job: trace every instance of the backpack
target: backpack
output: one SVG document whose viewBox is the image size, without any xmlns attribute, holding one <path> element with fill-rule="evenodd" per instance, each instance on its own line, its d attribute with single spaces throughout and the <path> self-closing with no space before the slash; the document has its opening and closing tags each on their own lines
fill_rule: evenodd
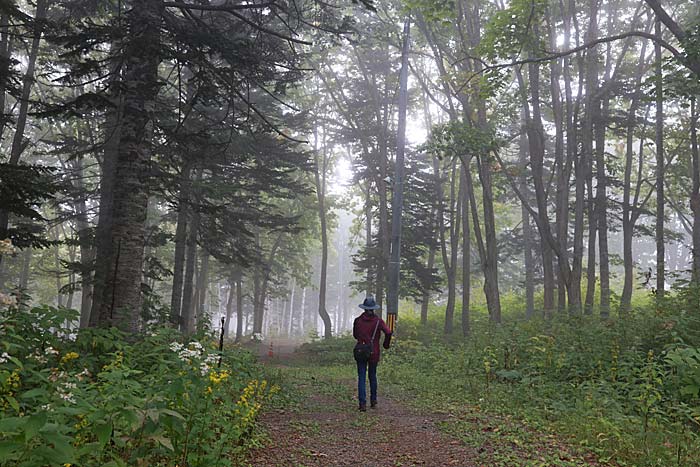
<svg viewBox="0 0 700 467">
<path fill-rule="evenodd" d="M 370 359 L 373 353 L 373 343 L 379 324 L 379 320 L 377 320 L 374 331 L 371 338 L 370 343 L 362 343 L 358 342 L 355 346 L 353 350 L 353 355 L 356 362 L 361 363 L 367 363 Z"/>
</svg>

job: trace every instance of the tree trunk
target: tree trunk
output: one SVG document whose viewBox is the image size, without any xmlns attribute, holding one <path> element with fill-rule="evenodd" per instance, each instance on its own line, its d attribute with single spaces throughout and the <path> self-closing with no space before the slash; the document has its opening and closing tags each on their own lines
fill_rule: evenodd
<svg viewBox="0 0 700 467">
<path fill-rule="evenodd" d="M 532 252 L 532 231 L 529 212 L 524 203 L 521 202 L 521 209 L 523 236 L 524 262 L 525 270 L 526 306 L 526 318 L 531 319 L 534 315 L 534 264 Z M 529 198 L 527 183 L 526 170 L 527 159 L 526 158 L 526 136 L 524 131 L 520 138 L 520 162 L 521 166 L 520 189 L 525 198 Z"/>
<path fill-rule="evenodd" d="M 623 233 L 623 256 L 624 272 L 623 289 L 620 301 L 620 314 L 627 314 L 631 308 L 631 299 L 633 290 L 634 272 L 633 238 L 636 220 L 638 216 L 638 208 L 639 188 L 635 193 L 634 201 L 632 198 L 632 170 L 634 162 L 634 132 L 636 125 L 636 115 L 639 105 L 642 92 L 640 88 L 644 70 L 647 42 L 642 43 L 635 82 L 635 92 L 628 112 L 626 134 L 626 144 L 623 186 L 622 221 Z M 643 162 L 643 144 L 639 146 L 639 170 L 641 170 Z M 637 186 L 641 185 L 641 177 L 638 177 Z M 639 141 L 644 140 L 643 135 Z"/>
<path fill-rule="evenodd" d="M 103 292 L 100 314 L 100 325 L 115 325 L 131 333 L 137 333 L 140 327 L 142 266 L 145 240 L 145 225 L 148 202 L 148 175 L 150 171 L 150 147 L 152 114 L 160 85 L 158 78 L 158 66 L 160 62 L 160 25 L 164 8 L 163 0 L 144 0 L 139 9 L 133 9 L 127 13 L 129 28 L 129 41 L 126 47 L 124 59 L 125 76 L 123 85 L 124 105 L 115 178 L 111 233 L 112 254 L 107 258 L 96 258 L 107 263 L 109 272 Z"/>
<path fill-rule="evenodd" d="M 322 154 L 322 163 L 319 163 L 318 136 L 316 131 L 314 131 L 315 180 L 318 203 L 318 210 L 321 227 L 321 242 L 322 248 L 321 265 L 319 289 L 319 297 L 318 312 L 324 324 L 324 336 L 326 340 L 332 338 L 332 324 L 326 308 L 327 267 L 328 257 L 328 239 L 327 216 L 325 204 L 326 173 L 327 165 L 327 160 L 325 140 L 325 130 L 324 132 Z"/>
<path fill-rule="evenodd" d="M 171 299 L 171 320 L 174 324 L 180 322 L 182 302 L 185 258 L 187 239 L 187 232 L 191 186 L 190 174 L 191 175 L 192 164 L 186 161 L 183 167 L 180 182 L 180 194 L 178 202 L 178 211 L 176 231 L 174 240 L 175 245 L 173 275 Z"/>
<path fill-rule="evenodd" d="M 24 75 L 20 100 L 20 106 L 18 114 L 8 163 L 13 166 L 18 164 L 22 153 L 26 147 L 24 136 L 32 87 L 34 82 L 34 75 L 36 62 L 38 55 L 47 7 L 47 0 L 38 0 L 35 15 L 35 24 L 32 42 L 27 60 L 27 68 Z M 0 209 L 0 239 L 4 239 L 8 237 L 9 217 L 9 212 Z M 2 107 L 0 107 L 0 114 L 4 115 L 4 85 L 1 89 L 3 97 Z M 5 82 L 7 75 L 0 77 L 0 81 Z M 7 35 L 9 31 L 2 36 L 8 40 Z M 4 118 L 1 122 L 3 127 L 5 123 Z M 6 53 L 9 61 L 9 49 Z M 3 258 L 0 254 L 0 262 Z M 6 62 L 8 67 L 10 62 Z"/>
<path fill-rule="evenodd" d="M 80 269 L 81 281 L 81 294 L 80 327 L 84 328 L 90 325 L 90 314 L 92 306 L 92 272 L 95 253 L 90 233 L 91 229 L 88 217 L 88 213 L 85 199 L 87 196 L 83 181 L 84 174 L 83 167 L 83 157 L 79 156 L 74 159 L 75 181 L 75 187 L 77 192 L 77 196 L 74 200 L 74 207 L 76 215 L 76 227 L 79 243 L 81 263 Z"/>
<path fill-rule="evenodd" d="M 460 188 L 461 186 L 462 200 L 462 305 L 461 316 L 462 332 L 464 337 L 468 337 L 471 333 L 470 309 L 471 277 L 471 252 L 469 210 L 469 194 L 467 191 L 468 183 L 467 185 L 466 174 L 467 167 L 462 166 L 461 171 L 461 179 Z"/>
<path fill-rule="evenodd" d="M 655 42 L 656 77 L 656 112 L 655 135 L 656 157 L 656 233 L 656 295 L 659 302 L 664 298 L 665 288 L 665 255 L 664 232 L 664 209 L 665 205 L 664 182 L 665 171 L 664 166 L 663 127 L 664 122 L 663 103 L 663 92 L 662 59 L 661 46 Z M 661 22 L 657 19 L 655 26 L 655 33 L 657 37 L 661 37 Z"/>
<path fill-rule="evenodd" d="M 10 70 L 13 43 L 12 42 L 12 36 L 10 33 L 9 20 L 8 16 L 2 15 L 0 18 L 0 141 L 2 140 L 3 134 L 7 124 L 7 119 L 5 111 L 6 101 L 6 92 Z"/>
<path fill-rule="evenodd" d="M 195 320 L 196 329 L 200 330 L 205 321 L 208 317 L 205 311 L 205 303 L 207 303 L 207 294 L 209 286 L 208 280 L 209 270 L 209 254 L 204 249 L 201 261 L 201 267 L 197 276 L 196 295 L 197 296 L 194 320 Z"/>
<path fill-rule="evenodd" d="M 114 102 L 115 107 L 107 111 L 102 129 L 104 141 L 100 174 L 100 189 L 99 212 L 95 236 L 95 265 L 93 279 L 92 302 L 90 314 L 90 326 L 94 327 L 100 324 L 100 311 L 102 307 L 102 298 L 109 273 L 109 264 L 105 260 L 112 256 L 112 248 L 111 236 L 113 201 L 118 153 L 121 135 L 121 123 L 124 106 L 124 98 L 121 86 L 121 61 L 117 53 L 121 47 L 121 43 L 112 43 L 111 48 L 114 56 L 111 61 L 110 94 Z"/>
<path fill-rule="evenodd" d="M 592 174 L 592 159 L 588 159 L 587 178 L 586 182 L 587 186 L 588 208 L 587 208 L 589 223 L 588 229 L 587 266 L 586 270 L 587 282 L 587 287 L 584 308 L 584 313 L 588 315 L 592 314 L 594 304 L 596 280 L 595 270 L 596 262 L 596 245 L 597 223 L 597 217 L 595 211 L 595 197 L 593 193 Z"/>
<path fill-rule="evenodd" d="M 186 261 L 184 275 L 182 304 L 180 318 L 180 329 L 185 334 L 190 334 L 194 332 L 194 297 L 195 287 L 194 278 L 197 260 L 197 239 L 199 223 L 199 213 L 195 211 L 191 213 L 192 220 L 189 225 L 186 249 Z"/>
<path fill-rule="evenodd" d="M 449 239 L 450 249 L 449 254 L 447 247 L 448 239 L 443 196 L 442 179 L 440 175 L 439 163 L 435 157 L 433 163 L 437 175 L 436 178 L 438 198 L 439 202 L 438 207 L 438 221 L 440 228 L 440 237 L 442 258 L 447 280 L 447 289 L 448 297 L 445 312 L 445 317 L 444 330 L 445 334 L 451 334 L 453 331 L 453 324 L 456 295 L 456 263 L 459 239 L 459 220 L 461 201 L 458 194 L 455 191 L 457 182 L 456 177 L 456 165 L 452 163 L 452 168 L 450 177 L 450 186 L 449 209 L 450 213 L 449 234 Z M 455 200 L 459 204 L 456 206 Z M 459 192 L 461 195 L 461 187 Z"/>
<path fill-rule="evenodd" d="M 691 97 L 690 124 L 692 164 L 692 178 L 693 182 L 690 205 L 693 215 L 692 238 L 692 276 L 696 286 L 700 286 L 700 151 L 698 143 L 697 127 L 700 114 L 698 110 L 697 96 Z"/>
<path fill-rule="evenodd" d="M 286 335 L 288 338 L 292 336 L 293 323 L 294 315 L 294 309 L 295 311 L 294 303 L 296 286 L 296 282 L 293 278 L 289 302 L 290 304 L 289 308 L 289 312 L 286 331 Z M 342 284 L 342 276 L 340 280 Z"/>
<path fill-rule="evenodd" d="M 303 286 L 300 308 L 300 317 L 299 330 L 300 336 L 304 337 L 305 328 L 306 306 L 306 296 L 307 288 Z"/>
<path fill-rule="evenodd" d="M 224 336 L 227 340 L 229 336 L 229 329 L 233 311 L 236 292 L 235 291 L 236 282 L 234 278 L 234 274 L 232 274 L 228 281 L 229 287 L 229 291 L 226 303 L 226 311 L 224 325 Z"/>
<path fill-rule="evenodd" d="M 421 304 L 420 319 L 423 326 L 427 325 L 430 300 L 430 291 L 427 289 L 423 291 L 421 299 Z M 435 248 L 431 247 L 428 254 L 427 267 L 427 271 L 432 271 L 435 265 L 436 252 Z M 433 218 L 435 215 L 433 212 Z M 434 219 L 433 222 L 434 225 Z"/>
<path fill-rule="evenodd" d="M 539 64 L 532 63 L 528 65 L 530 96 L 532 103 L 532 114 L 531 119 L 526 98 L 523 103 L 526 119 L 533 183 L 535 187 L 535 196 L 539 220 L 538 224 L 549 230 L 549 218 L 547 212 L 547 194 L 545 188 L 544 171 L 545 137 L 540 108 L 540 77 Z M 550 316 L 554 310 L 554 288 L 553 251 L 545 232 L 541 232 L 541 242 L 543 266 L 544 310 L 545 316 Z"/>
<path fill-rule="evenodd" d="M 237 316 L 236 329 L 236 333 L 235 342 L 240 342 L 242 338 L 243 332 L 243 307 L 242 278 L 242 274 L 238 274 L 235 282 L 236 292 L 236 310 Z"/>
<path fill-rule="evenodd" d="M 568 253 L 569 189 L 571 170 L 571 159 L 565 157 L 564 146 L 565 125 L 569 115 L 565 116 L 560 83 L 562 76 L 562 65 L 559 60 L 555 60 L 551 62 L 550 83 L 550 92 L 552 100 L 552 107 L 555 130 L 555 143 L 554 152 L 556 176 L 556 192 L 555 205 L 556 239 L 559 246 L 557 258 L 558 265 L 557 280 L 557 310 L 561 313 L 566 310 L 567 291 L 569 288 L 568 279 L 562 271 L 568 267 Z M 550 50 L 557 50 L 557 33 L 554 20 L 551 14 L 551 7 L 547 7 L 546 12 Z M 565 33 L 565 43 L 564 47 L 568 47 L 568 37 Z M 564 79 L 569 79 L 567 74 Z"/>
<path fill-rule="evenodd" d="M 601 318 L 605 319 L 609 318 L 610 310 L 610 287 L 607 220 L 607 178 L 605 164 L 605 142 L 606 122 L 608 110 L 608 101 L 606 98 L 602 105 L 602 111 L 599 117 L 596 127 L 596 176 L 597 180 L 596 203 L 597 225 L 599 245 L 600 296 L 600 312 Z"/>
<path fill-rule="evenodd" d="M 476 159 L 479 166 L 479 174 L 482 186 L 482 194 L 484 214 L 484 233 L 486 249 L 486 260 L 484 264 L 484 274 L 485 278 L 484 289 L 486 297 L 490 320 L 495 323 L 501 323 L 501 316 L 500 295 L 498 283 L 498 253 L 496 232 L 495 225 L 495 214 L 493 206 L 493 192 L 491 170 L 488 161 Z"/>
<path fill-rule="evenodd" d="M 27 293 L 30 271 L 32 252 L 32 248 L 26 248 L 22 253 L 22 264 L 20 277 L 19 284 L 19 288 L 22 293 Z"/>
</svg>

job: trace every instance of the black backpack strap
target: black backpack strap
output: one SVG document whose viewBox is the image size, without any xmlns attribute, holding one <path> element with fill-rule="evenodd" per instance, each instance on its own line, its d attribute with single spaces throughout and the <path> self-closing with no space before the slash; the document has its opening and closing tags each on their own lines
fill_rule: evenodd
<svg viewBox="0 0 700 467">
<path fill-rule="evenodd" d="M 372 336 L 370 343 L 373 344 L 374 339 L 376 335 L 376 333 L 378 329 L 379 323 L 379 319 L 378 319 L 373 333 Z"/>
</svg>

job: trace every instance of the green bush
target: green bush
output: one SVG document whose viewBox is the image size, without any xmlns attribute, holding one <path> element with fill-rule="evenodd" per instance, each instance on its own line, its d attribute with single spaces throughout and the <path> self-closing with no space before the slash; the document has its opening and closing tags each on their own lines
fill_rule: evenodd
<svg viewBox="0 0 700 467">
<path fill-rule="evenodd" d="M 0 316 L 0 466 L 78 465 L 83 466 L 175 466 L 228 466 L 253 440 L 253 430 L 257 414 L 277 387 L 270 387 L 250 354 L 237 348 L 229 349 L 220 354 L 209 344 L 196 341 L 181 342 L 179 333 L 169 329 L 155 330 L 137 341 L 129 341 L 117 330 L 82 330 L 78 332 L 65 326 L 77 318 L 74 311 L 43 306 L 30 309 L 9 308 Z"/>
</svg>

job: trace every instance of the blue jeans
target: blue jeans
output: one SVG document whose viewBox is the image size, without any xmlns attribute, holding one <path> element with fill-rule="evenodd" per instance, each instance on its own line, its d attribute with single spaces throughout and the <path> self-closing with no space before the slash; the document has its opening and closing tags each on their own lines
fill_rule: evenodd
<svg viewBox="0 0 700 467">
<path fill-rule="evenodd" d="M 370 401 L 377 401 L 377 363 L 367 362 L 357 362 L 358 378 L 358 397 L 360 405 L 366 405 L 366 377 L 367 371 L 369 368 L 370 394 Z"/>
</svg>

